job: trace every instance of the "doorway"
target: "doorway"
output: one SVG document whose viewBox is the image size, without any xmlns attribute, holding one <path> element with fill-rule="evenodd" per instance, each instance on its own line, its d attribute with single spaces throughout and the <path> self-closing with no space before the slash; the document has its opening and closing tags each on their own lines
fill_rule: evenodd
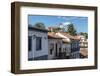
<svg viewBox="0 0 100 76">
<path fill-rule="evenodd" d="M 57 42 L 55 45 L 55 55 L 57 58 Z"/>
</svg>

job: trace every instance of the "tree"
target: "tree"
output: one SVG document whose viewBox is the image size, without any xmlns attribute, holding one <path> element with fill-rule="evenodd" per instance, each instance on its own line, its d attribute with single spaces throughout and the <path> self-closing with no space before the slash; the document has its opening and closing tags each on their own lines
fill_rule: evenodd
<svg viewBox="0 0 100 76">
<path fill-rule="evenodd" d="M 86 33 L 84 33 L 84 35 L 86 38 L 87 39 L 88 38 L 88 34 Z"/>
<path fill-rule="evenodd" d="M 53 32 L 58 32 L 62 30 L 60 27 L 55 27 L 57 28 L 53 28 Z"/>
<path fill-rule="evenodd" d="M 34 27 L 42 29 L 45 29 L 45 27 L 44 23 L 39 22 L 35 24 Z"/>
<path fill-rule="evenodd" d="M 75 29 L 73 24 L 68 24 L 67 28 L 67 32 L 74 36 L 78 34 L 75 32 L 77 32 L 76 29 Z"/>
<path fill-rule="evenodd" d="M 80 36 L 81 35 L 85 36 L 86 40 L 88 38 L 88 34 L 85 32 L 80 32 Z"/>
<path fill-rule="evenodd" d="M 80 35 L 84 35 L 84 33 L 82 32 L 80 32 Z"/>
</svg>

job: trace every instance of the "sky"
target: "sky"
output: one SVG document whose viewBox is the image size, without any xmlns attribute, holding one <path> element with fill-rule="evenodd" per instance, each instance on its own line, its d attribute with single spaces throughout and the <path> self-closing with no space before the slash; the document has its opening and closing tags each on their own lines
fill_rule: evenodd
<svg viewBox="0 0 100 76">
<path fill-rule="evenodd" d="M 33 26 L 38 22 L 44 23 L 45 27 L 48 28 L 46 27 L 56 26 L 60 24 L 63 24 L 64 26 L 69 24 L 72 23 L 73 24 L 75 28 L 78 33 L 83 32 L 89 33 L 88 32 L 88 17 L 72 16 L 53 16 L 39 15 L 28 15 L 28 24 L 33 25 Z"/>
</svg>

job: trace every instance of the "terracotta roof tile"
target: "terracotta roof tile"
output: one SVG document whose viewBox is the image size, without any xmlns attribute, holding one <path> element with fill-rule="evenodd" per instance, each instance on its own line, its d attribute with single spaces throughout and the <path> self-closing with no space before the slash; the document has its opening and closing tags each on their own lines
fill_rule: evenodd
<svg viewBox="0 0 100 76">
<path fill-rule="evenodd" d="M 80 48 L 80 54 L 84 56 L 87 56 L 88 54 L 88 52 L 86 48 Z"/>
<path fill-rule="evenodd" d="M 63 38 L 55 34 L 57 33 L 53 32 L 48 32 L 48 38 L 54 38 L 63 39 Z"/>
<path fill-rule="evenodd" d="M 65 36 L 66 36 L 71 39 L 80 40 L 80 36 L 73 36 L 66 32 L 59 32 L 62 34 Z"/>
<path fill-rule="evenodd" d="M 73 36 L 68 33 L 64 32 L 60 32 L 61 34 L 71 39 L 74 39 L 74 36 Z"/>
<path fill-rule="evenodd" d="M 66 39 L 62 39 L 62 40 L 64 43 L 68 43 L 70 42 Z"/>
</svg>

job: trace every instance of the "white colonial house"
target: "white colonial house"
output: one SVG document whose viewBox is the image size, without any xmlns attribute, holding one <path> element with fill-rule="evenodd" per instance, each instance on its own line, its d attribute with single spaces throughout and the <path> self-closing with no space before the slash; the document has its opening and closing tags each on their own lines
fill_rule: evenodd
<svg viewBox="0 0 100 76">
<path fill-rule="evenodd" d="M 35 27 L 28 27 L 28 60 L 44 60 L 48 59 L 48 33 L 47 35 L 48 31 L 44 29 L 40 29 Z"/>
<path fill-rule="evenodd" d="M 86 37 L 82 35 L 79 35 L 80 39 L 80 58 L 87 58 L 88 56 L 88 39 L 86 39 Z"/>
<path fill-rule="evenodd" d="M 73 36 L 68 33 L 63 32 L 59 32 L 56 34 L 63 37 L 68 41 L 69 45 L 68 43 L 66 47 L 67 47 L 67 52 L 66 50 L 67 57 L 72 59 L 75 58 L 80 58 L 80 51 L 79 42 L 80 38 L 77 36 Z M 64 45 L 64 44 L 63 43 L 63 45 Z"/>
<path fill-rule="evenodd" d="M 58 59 L 65 59 L 63 58 L 67 59 L 80 58 L 80 54 L 79 49 L 80 51 L 79 42 L 79 38 L 76 37 L 78 36 L 72 36 L 68 33 L 62 32 L 49 32 L 45 29 L 42 29 L 34 27 L 28 27 L 28 60 L 43 60 Z"/>
<path fill-rule="evenodd" d="M 80 35 L 80 47 L 88 47 L 88 40 L 84 37 L 86 36 Z"/>
<path fill-rule="evenodd" d="M 80 48 L 79 43 L 79 39 L 77 39 L 73 38 L 71 41 L 71 54 L 70 58 L 73 58 L 71 59 L 76 58 L 80 58 Z"/>
<path fill-rule="evenodd" d="M 68 59 L 70 58 L 71 50 L 71 43 L 70 45 L 71 41 L 70 39 L 67 35 L 67 33 L 63 32 L 59 32 L 55 34 L 63 38 L 62 41 L 62 50 L 64 54 L 67 54 L 65 55 L 67 60 Z"/>
<path fill-rule="evenodd" d="M 49 61 L 51 59 L 59 59 L 60 56 L 61 58 L 60 54 L 62 51 L 62 38 L 56 35 L 56 33 L 52 32 L 48 32 L 48 57 Z"/>
<path fill-rule="evenodd" d="M 65 52 L 66 58 L 67 59 L 71 58 L 70 57 L 71 52 L 71 48 L 70 41 L 69 43 L 66 39 L 62 39 L 63 44 L 62 45 L 63 52 Z"/>
</svg>

